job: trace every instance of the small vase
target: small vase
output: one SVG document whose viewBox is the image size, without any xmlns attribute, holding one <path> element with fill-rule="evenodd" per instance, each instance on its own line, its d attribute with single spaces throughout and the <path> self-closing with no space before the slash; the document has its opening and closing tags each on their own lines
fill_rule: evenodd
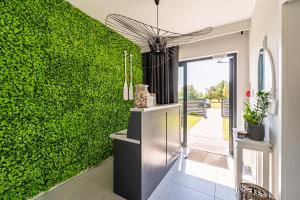
<svg viewBox="0 0 300 200">
<path fill-rule="evenodd" d="M 248 124 L 248 138 L 254 140 L 259 141 L 263 141 L 265 136 L 265 126 L 263 125 L 253 125 L 249 123 Z"/>
<path fill-rule="evenodd" d="M 149 94 L 148 89 L 148 85 L 142 84 L 138 84 L 137 86 L 136 84 L 135 101 L 135 106 L 139 108 L 144 108 L 148 107 Z"/>
<path fill-rule="evenodd" d="M 156 97 L 155 93 L 149 93 L 148 103 L 148 107 L 152 107 L 156 106 Z"/>
</svg>

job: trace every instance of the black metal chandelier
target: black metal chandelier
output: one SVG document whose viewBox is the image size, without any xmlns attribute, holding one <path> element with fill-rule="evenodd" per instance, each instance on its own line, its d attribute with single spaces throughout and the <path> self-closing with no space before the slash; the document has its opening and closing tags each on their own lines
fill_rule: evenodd
<svg viewBox="0 0 300 200">
<path fill-rule="evenodd" d="M 159 28 L 158 23 L 158 12 L 159 0 L 154 0 L 157 7 L 157 26 L 155 27 L 119 14 L 111 14 L 107 16 L 106 21 L 106 25 L 122 35 L 135 43 L 141 48 L 141 52 L 144 53 L 149 52 L 153 55 L 158 55 L 168 53 L 171 51 L 167 51 L 167 48 L 176 46 L 184 44 L 190 41 L 193 37 L 203 35 L 210 33 L 213 29 L 212 27 L 208 27 L 204 29 L 190 33 L 186 34 L 181 34 L 165 30 Z"/>
</svg>

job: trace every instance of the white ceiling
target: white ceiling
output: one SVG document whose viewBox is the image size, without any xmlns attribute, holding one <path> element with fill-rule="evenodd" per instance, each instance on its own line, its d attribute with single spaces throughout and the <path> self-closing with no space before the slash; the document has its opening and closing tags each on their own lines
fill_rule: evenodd
<svg viewBox="0 0 300 200">
<path fill-rule="evenodd" d="M 252 14 L 256 1 L 257 0 L 160 0 L 159 11 L 159 27 L 166 30 L 181 33 L 187 33 L 201 29 L 208 26 L 212 26 L 215 27 L 239 21 L 250 18 Z M 104 23 L 107 15 L 113 13 L 121 14 L 148 24 L 156 26 L 156 6 L 153 0 L 67 0 L 72 4 L 92 17 L 99 20 Z"/>
</svg>

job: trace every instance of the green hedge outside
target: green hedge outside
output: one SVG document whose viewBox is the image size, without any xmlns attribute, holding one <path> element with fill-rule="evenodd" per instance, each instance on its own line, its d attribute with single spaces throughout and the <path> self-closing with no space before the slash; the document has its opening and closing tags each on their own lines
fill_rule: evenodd
<svg viewBox="0 0 300 200">
<path fill-rule="evenodd" d="M 1 0 L 0 5 L 0 127 L 0 199 L 26 199 L 50 188 L 56 184 L 77 174 L 81 171 L 101 162 L 112 154 L 112 142 L 109 138 L 109 134 L 126 128 L 129 117 L 129 109 L 132 105 L 131 101 L 122 101 L 122 90 L 124 79 L 123 56 L 124 49 L 133 53 L 134 58 L 134 83 L 142 82 L 142 62 L 139 48 L 135 45 L 116 33 L 109 34 L 111 31 L 103 25 L 62 0 Z"/>
</svg>

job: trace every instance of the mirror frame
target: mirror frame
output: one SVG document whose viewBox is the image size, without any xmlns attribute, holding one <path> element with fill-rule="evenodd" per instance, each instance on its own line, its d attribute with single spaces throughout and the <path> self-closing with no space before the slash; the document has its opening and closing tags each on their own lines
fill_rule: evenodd
<svg viewBox="0 0 300 200">
<path fill-rule="evenodd" d="M 268 55 L 270 59 L 271 68 L 272 72 L 272 87 L 270 92 L 271 92 L 270 96 L 271 97 L 269 98 L 274 100 L 276 97 L 276 86 L 275 69 L 274 62 L 272 54 L 270 50 L 268 49 L 267 44 L 267 36 L 264 37 L 263 45 L 263 49 L 265 54 L 269 54 Z M 265 62 L 265 58 L 264 61 L 265 63 L 266 61 Z M 265 56 L 263 57 L 266 58 Z"/>
<path fill-rule="evenodd" d="M 271 73 L 272 79 L 272 86 L 269 97 L 269 113 L 274 115 L 275 114 L 277 113 L 277 106 L 276 89 L 276 82 L 275 69 L 273 57 L 271 52 L 268 48 L 267 41 L 267 36 L 265 36 L 263 40 L 263 46 L 262 48 L 264 52 L 264 54 L 268 54 L 268 55 L 270 59 L 271 68 L 272 74 Z M 264 56 L 264 60 L 263 61 L 265 67 L 265 57 L 267 56 Z"/>
</svg>

